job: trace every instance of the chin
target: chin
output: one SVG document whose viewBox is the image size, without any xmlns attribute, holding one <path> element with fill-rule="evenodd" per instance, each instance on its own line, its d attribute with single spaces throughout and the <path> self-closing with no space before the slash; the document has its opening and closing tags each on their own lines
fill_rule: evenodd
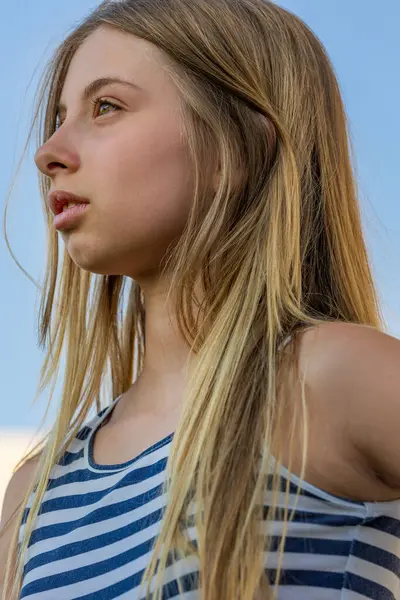
<svg viewBox="0 0 400 600">
<path fill-rule="evenodd" d="M 115 238 L 102 239 L 99 235 L 89 235 L 85 232 L 77 230 L 61 232 L 66 250 L 72 261 L 81 269 L 99 275 L 106 275 L 125 276 L 134 280 L 145 279 L 153 279 L 159 275 L 161 259 L 165 249 L 155 249 L 141 243 L 116 245 Z"/>
<path fill-rule="evenodd" d="M 94 245 L 90 243 L 79 243 L 78 238 L 75 234 L 71 235 L 71 232 L 63 232 L 63 236 L 67 253 L 76 266 L 83 270 L 96 274 L 103 275 L 108 275 L 117 274 L 115 267 L 110 260 L 110 253 L 106 249 L 102 252 L 98 245 L 99 244 Z"/>
<path fill-rule="evenodd" d="M 94 248 L 87 244 L 83 246 L 76 244 L 72 244 L 69 240 L 66 244 L 67 252 L 76 266 L 85 271 L 100 275 L 116 275 L 126 276 L 135 279 L 142 271 L 143 265 L 135 265 L 132 259 L 128 261 L 105 248 L 103 253 L 98 246 Z"/>
</svg>

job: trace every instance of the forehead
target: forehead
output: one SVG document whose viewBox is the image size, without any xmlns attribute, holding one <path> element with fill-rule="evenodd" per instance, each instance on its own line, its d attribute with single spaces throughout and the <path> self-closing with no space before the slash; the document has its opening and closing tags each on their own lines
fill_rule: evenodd
<svg viewBox="0 0 400 600">
<path fill-rule="evenodd" d="M 63 85 L 61 103 L 66 104 L 84 89 L 91 81 L 106 77 L 117 77 L 134 83 L 145 91 L 177 95 L 177 91 L 166 69 L 167 59 L 163 53 L 154 45 L 131 34 L 106 27 L 97 29 L 81 45 L 73 56 Z"/>
</svg>

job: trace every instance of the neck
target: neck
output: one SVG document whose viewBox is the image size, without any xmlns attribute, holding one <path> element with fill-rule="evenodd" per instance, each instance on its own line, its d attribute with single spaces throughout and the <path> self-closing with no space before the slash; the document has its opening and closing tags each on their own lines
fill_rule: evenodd
<svg viewBox="0 0 400 600">
<path fill-rule="evenodd" d="M 146 313 L 145 320 L 146 342 L 144 362 L 142 371 L 132 389 L 137 399 L 135 402 L 153 410 L 172 410 L 180 403 L 187 373 L 187 364 L 190 354 L 190 347 L 179 331 L 174 314 L 175 307 L 171 297 L 167 302 L 168 282 L 159 280 L 140 282 L 140 286 L 144 293 Z"/>
</svg>

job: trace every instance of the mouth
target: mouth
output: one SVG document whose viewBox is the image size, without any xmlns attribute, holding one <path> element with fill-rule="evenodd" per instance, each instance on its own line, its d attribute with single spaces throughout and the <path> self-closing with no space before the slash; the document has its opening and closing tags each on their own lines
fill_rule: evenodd
<svg viewBox="0 0 400 600">
<path fill-rule="evenodd" d="M 81 221 L 81 219 L 88 208 L 88 203 L 82 203 L 80 204 L 76 204 L 71 206 L 71 208 L 64 209 L 62 213 L 54 216 L 53 223 L 55 229 L 60 230 L 70 230 L 74 229 L 78 226 Z"/>
<path fill-rule="evenodd" d="M 56 216 L 76 205 L 89 204 L 89 200 L 83 197 L 78 196 L 69 192 L 59 190 L 51 192 L 48 197 L 48 205 L 50 209 L 53 213 Z"/>
</svg>

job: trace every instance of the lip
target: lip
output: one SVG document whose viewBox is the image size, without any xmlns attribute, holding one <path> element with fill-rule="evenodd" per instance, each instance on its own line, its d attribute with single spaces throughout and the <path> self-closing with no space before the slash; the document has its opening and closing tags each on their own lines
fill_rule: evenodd
<svg viewBox="0 0 400 600">
<path fill-rule="evenodd" d="M 60 230 L 69 230 L 73 229 L 78 225 L 81 218 L 88 208 L 88 203 L 80 203 L 73 206 L 54 216 L 53 223 L 55 229 Z"/>
<path fill-rule="evenodd" d="M 54 215 L 58 215 L 63 212 L 64 206 L 71 202 L 71 203 L 84 204 L 88 204 L 89 200 L 83 197 L 78 196 L 69 192 L 59 190 L 51 192 L 48 196 L 48 205 Z"/>
</svg>

